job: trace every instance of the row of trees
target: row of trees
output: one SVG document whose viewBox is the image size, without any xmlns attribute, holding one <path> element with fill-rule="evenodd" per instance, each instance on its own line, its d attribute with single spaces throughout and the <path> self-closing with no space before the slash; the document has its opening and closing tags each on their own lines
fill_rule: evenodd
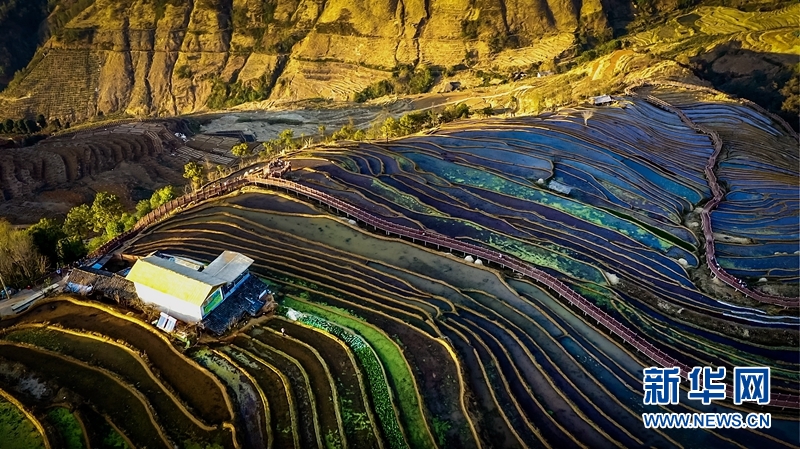
<svg viewBox="0 0 800 449">
<path fill-rule="evenodd" d="M 31 119 L 20 119 L 16 120 L 10 119 L 0 119 L 0 134 L 34 134 L 47 129 L 57 130 L 62 129 L 62 125 L 58 119 L 53 120 L 49 125 L 46 119 L 42 114 L 39 114 L 35 120 Z"/>
<path fill-rule="evenodd" d="M 174 186 L 167 186 L 154 192 L 150 199 L 139 201 L 134 212 L 126 212 L 122 203 L 116 195 L 106 192 L 97 193 L 92 203 L 73 207 L 64 220 L 45 218 L 24 230 L 17 230 L 5 220 L 0 220 L 0 274 L 8 286 L 20 288 L 31 284 L 56 267 L 67 265 L 86 256 L 90 252 L 116 236 L 132 228 L 139 219 L 154 209 L 178 196 L 179 192 Z"/>
</svg>

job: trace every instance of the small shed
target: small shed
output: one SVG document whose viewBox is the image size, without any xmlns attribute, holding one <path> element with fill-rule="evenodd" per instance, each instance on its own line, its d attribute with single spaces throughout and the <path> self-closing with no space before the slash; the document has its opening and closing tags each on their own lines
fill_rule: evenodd
<svg viewBox="0 0 800 449">
<path fill-rule="evenodd" d="M 94 269 L 87 267 L 73 269 L 69 275 L 65 286 L 64 291 L 86 296 L 93 294 L 98 294 L 122 304 L 131 304 L 137 297 L 134 285 L 124 277 L 116 274 L 101 270 Z"/>
<path fill-rule="evenodd" d="M 451 81 L 444 83 L 444 86 L 441 92 L 446 93 L 456 91 L 460 89 L 461 87 L 461 82 L 459 81 Z"/>
<path fill-rule="evenodd" d="M 614 102 L 615 100 L 609 95 L 603 95 L 599 96 L 596 96 L 591 98 L 592 102 L 593 105 L 598 106 L 610 104 Z"/>
</svg>

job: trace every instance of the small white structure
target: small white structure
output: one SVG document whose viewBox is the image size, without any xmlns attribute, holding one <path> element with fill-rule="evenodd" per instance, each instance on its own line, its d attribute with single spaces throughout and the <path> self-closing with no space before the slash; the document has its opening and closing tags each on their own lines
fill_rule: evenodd
<svg viewBox="0 0 800 449">
<path fill-rule="evenodd" d="M 474 258 L 470 255 L 468 255 L 463 259 L 466 261 L 472 263 L 474 262 Z"/>
<path fill-rule="evenodd" d="M 603 95 L 599 96 L 596 96 L 591 98 L 592 102 L 593 105 L 597 106 L 610 104 L 614 102 L 615 100 L 609 95 Z"/>
<path fill-rule="evenodd" d="M 177 323 L 177 319 L 161 311 L 159 318 L 157 322 L 156 327 L 163 330 L 168 333 L 173 331 Z"/>
<path fill-rule="evenodd" d="M 483 265 L 483 261 L 479 258 L 474 261 L 474 264 L 479 265 Z"/>
<path fill-rule="evenodd" d="M 193 323 L 201 321 L 227 298 L 249 275 L 248 269 L 254 260 L 237 252 L 225 251 L 207 266 L 185 258 L 154 253 L 137 261 L 132 268 L 126 279 L 134 283 L 137 295 L 143 302 L 154 305 L 163 312 L 182 321 Z"/>
<path fill-rule="evenodd" d="M 551 180 L 548 185 L 549 188 L 559 193 L 561 193 L 565 195 L 569 195 L 572 189 L 572 187 L 565 184 L 563 184 L 554 180 Z"/>
</svg>

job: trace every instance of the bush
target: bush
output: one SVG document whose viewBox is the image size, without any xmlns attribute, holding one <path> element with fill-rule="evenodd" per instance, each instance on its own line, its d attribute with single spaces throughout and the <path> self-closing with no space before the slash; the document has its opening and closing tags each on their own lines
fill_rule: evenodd
<svg viewBox="0 0 800 449">
<path fill-rule="evenodd" d="M 171 185 L 169 185 L 155 191 L 152 195 L 149 202 L 150 209 L 155 209 L 164 204 L 180 196 L 180 193 L 177 188 Z M 137 214 L 139 207 L 137 203 Z M 146 212 L 140 216 L 146 215 Z"/>
<path fill-rule="evenodd" d="M 241 157 L 248 156 L 252 154 L 252 150 L 249 147 L 247 143 L 241 143 L 239 144 L 234 146 L 231 151 L 234 156 Z"/>
<path fill-rule="evenodd" d="M 23 288 L 36 280 L 45 272 L 47 265 L 47 259 L 39 253 L 31 237 L 27 232 L 14 229 L 9 222 L 0 219 L 0 274 L 8 286 Z"/>
<path fill-rule="evenodd" d="M 183 65 L 178 67 L 175 71 L 175 73 L 178 79 L 186 79 L 190 78 L 193 74 L 190 68 L 186 65 Z"/>
<path fill-rule="evenodd" d="M 470 118 L 471 112 L 469 106 L 463 103 L 461 103 L 454 106 L 449 106 L 444 109 L 441 114 L 440 118 L 441 122 L 449 122 L 457 119 L 464 118 Z"/>
<path fill-rule="evenodd" d="M 212 79 L 212 88 L 211 93 L 206 102 L 207 106 L 213 109 L 217 109 L 235 106 L 244 103 L 264 100 L 268 97 L 271 90 L 270 83 L 265 74 L 260 78 L 246 85 L 242 84 L 239 80 L 233 83 L 227 83 L 216 77 Z"/>
<path fill-rule="evenodd" d="M 401 65 L 394 68 L 391 80 L 382 80 L 372 84 L 363 90 L 354 94 L 353 101 L 358 102 L 363 102 L 390 94 L 394 93 L 405 94 L 416 94 L 428 92 L 435 82 L 436 75 L 430 67 L 424 66 L 415 68 L 410 65 Z"/>
<path fill-rule="evenodd" d="M 366 139 L 366 134 L 363 130 L 355 128 L 354 123 L 349 123 L 333 133 L 330 138 L 331 141 L 346 140 L 353 140 L 358 141 Z"/>
<path fill-rule="evenodd" d="M 362 103 L 370 99 L 378 98 L 395 92 L 394 86 L 390 80 L 381 80 L 369 86 L 363 90 L 354 94 L 353 100 L 356 102 Z"/>
<path fill-rule="evenodd" d="M 469 39 L 478 39 L 478 26 L 479 22 L 476 20 L 470 21 L 472 20 L 461 20 L 461 34 L 462 38 Z"/>
</svg>

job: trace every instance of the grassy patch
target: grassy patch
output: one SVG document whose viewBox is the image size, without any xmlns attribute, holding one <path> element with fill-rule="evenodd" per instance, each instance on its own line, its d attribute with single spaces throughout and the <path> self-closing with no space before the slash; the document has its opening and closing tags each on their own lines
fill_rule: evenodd
<svg viewBox="0 0 800 449">
<path fill-rule="evenodd" d="M 47 417 L 50 423 L 56 428 L 63 439 L 66 449 L 81 449 L 86 447 L 83 432 L 79 422 L 73 414 L 68 410 L 64 408 L 55 408 L 48 412 Z"/>
<path fill-rule="evenodd" d="M 411 447 L 430 447 L 434 446 L 426 429 L 425 418 L 420 412 L 419 398 L 412 380 L 412 374 L 401 351 L 390 339 L 371 325 L 353 317 L 343 315 L 326 307 L 286 298 L 283 305 L 300 311 L 317 315 L 356 332 L 364 338 L 375 351 L 386 370 L 397 395 L 399 409 L 406 429 Z"/>
<path fill-rule="evenodd" d="M 0 447 L 7 449 L 23 449 L 44 448 L 44 442 L 42 437 L 35 427 L 16 406 L 0 397 Z"/>
</svg>

